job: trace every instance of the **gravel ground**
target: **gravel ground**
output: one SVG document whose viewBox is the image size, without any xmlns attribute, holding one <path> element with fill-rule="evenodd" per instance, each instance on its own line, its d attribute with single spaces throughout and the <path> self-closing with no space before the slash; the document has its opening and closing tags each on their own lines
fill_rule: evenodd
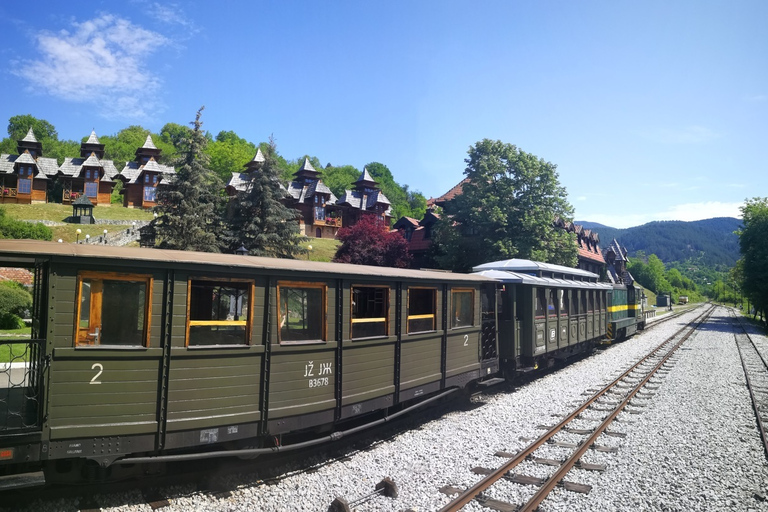
<svg viewBox="0 0 768 512">
<path fill-rule="evenodd" d="M 619 447 L 618 453 L 589 452 L 584 462 L 607 464 L 606 472 L 572 471 L 567 480 L 593 485 L 591 493 L 586 495 L 559 490 L 540 508 L 544 511 L 705 510 L 767 510 L 768 466 L 761 445 L 727 313 L 721 307 L 705 329 L 688 340 L 674 360 L 669 373 L 652 381 L 659 386 L 654 396 L 634 402 L 636 414 L 623 413 L 609 430 L 627 433 L 626 438 L 602 436 L 599 444 Z M 354 508 L 358 511 L 427 511 L 440 509 L 449 499 L 438 490 L 445 485 L 467 488 L 480 478 L 470 470 L 478 466 L 496 468 L 504 462 L 493 454 L 497 451 L 515 452 L 528 444 L 522 438 L 535 438 L 543 432 L 538 426 L 557 423 L 558 418 L 583 401 L 585 392 L 600 389 L 698 313 L 689 313 L 677 320 L 671 321 L 510 392 L 478 397 L 476 409 L 452 412 L 342 460 L 328 462 L 307 471 L 288 473 L 268 484 L 254 474 L 232 476 L 232 495 L 224 499 L 182 488 L 165 491 L 171 502 L 166 511 L 279 511 L 312 510 L 325 512 L 336 495 L 352 500 L 372 491 L 375 484 L 388 475 L 398 484 L 398 499 L 377 497 Z M 151 511 L 137 494 L 93 497 L 104 511 Z M 519 504 L 534 493 L 536 488 L 503 482 L 487 493 L 491 497 Z M 31 504 L 28 510 L 77 510 L 78 503 L 67 501 Z M 515 472 L 544 477 L 551 469 L 527 462 Z M 564 458 L 568 450 L 550 446 L 536 452 L 539 457 Z M 561 441 L 578 441 L 578 435 L 564 433 L 557 437 Z M 583 417 L 577 427 L 586 428 L 596 424 Z M 473 502 L 464 510 L 487 510 Z"/>
</svg>

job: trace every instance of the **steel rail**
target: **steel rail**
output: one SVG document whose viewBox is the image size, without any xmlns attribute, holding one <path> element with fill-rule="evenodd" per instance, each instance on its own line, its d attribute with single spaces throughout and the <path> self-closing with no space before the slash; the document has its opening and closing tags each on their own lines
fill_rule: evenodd
<svg viewBox="0 0 768 512">
<path fill-rule="evenodd" d="M 579 446 L 576 450 L 538 490 L 529 500 L 526 504 L 518 508 L 518 512 L 531 512 L 537 509 L 538 507 L 551 492 L 572 469 L 585 453 L 589 449 L 621 412 L 626 408 L 629 403 L 641 389 L 667 362 L 671 357 L 693 334 L 698 326 L 694 326 L 676 343 L 656 365 L 628 394 L 608 417 L 597 427 L 592 435 Z M 703 315 L 702 320 L 697 324 L 700 325 L 706 321 L 712 313 L 712 308 Z"/>
<path fill-rule="evenodd" d="M 758 402 L 745 360 L 745 355 L 738 340 L 738 336 L 735 332 L 736 345 L 740 355 L 742 366 L 745 376 L 747 385 L 761 438 L 766 456 L 768 459 L 768 438 L 766 434 L 765 425 L 762 420 Z M 740 319 L 736 318 L 734 313 L 732 312 L 733 317 L 746 336 L 755 352 L 762 362 L 765 369 L 768 373 L 768 363 L 758 349 L 754 341 L 746 330 Z"/>
<path fill-rule="evenodd" d="M 566 426 L 585 410 L 645 362 L 656 355 L 668 343 L 703 317 L 712 312 L 712 307 L 695 319 L 680 329 L 622 374 L 586 401 L 575 410 L 537 439 L 532 442 L 504 464 L 466 490 L 456 498 L 447 503 L 439 512 L 456 512 L 472 501 L 482 492 L 499 480 L 510 470 L 517 466 Z"/>
</svg>

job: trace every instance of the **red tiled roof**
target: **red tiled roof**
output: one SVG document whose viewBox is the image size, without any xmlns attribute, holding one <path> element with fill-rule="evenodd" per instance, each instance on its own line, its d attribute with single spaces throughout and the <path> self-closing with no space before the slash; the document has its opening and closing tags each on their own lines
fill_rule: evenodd
<svg viewBox="0 0 768 512">
<path fill-rule="evenodd" d="M 427 206 L 435 206 L 433 205 L 438 204 L 444 203 L 451 200 L 463 192 L 463 185 L 469 181 L 469 178 L 466 178 L 452 188 L 447 192 L 441 196 L 437 198 L 430 198 L 427 202 Z"/>
<path fill-rule="evenodd" d="M 412 232 L 408 247 L 410 252 L 414 252 L 423 251 L 427 250 L 431 244 L 431 239 L 424 238 L 426 233 L 427 233 L 427 229 L 420 227 Z"/>
<path fill-rule="evenodd" d="M 579 247 L 578 252 L 578 257 L 581 259 L 585 259 L 601 263 L 601 264 L 605 264 L 605 261 L 601 252 L 598 247 L 597 252 L 590 251 L 588 248 Z"/>
<path fill-rule="evenodd" d="M 33 283 L 33 273 L 23 268 L 9 267 L 0 267 L 0 281 L 10 280 L 18 282 L 24 285 L 31 286 Z"/>
</svg>

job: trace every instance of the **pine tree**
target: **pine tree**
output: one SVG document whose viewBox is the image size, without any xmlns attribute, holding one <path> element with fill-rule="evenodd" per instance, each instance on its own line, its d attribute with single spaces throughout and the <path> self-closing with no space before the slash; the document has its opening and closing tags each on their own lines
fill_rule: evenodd
<svg viewBox="0 0 768 512">
<path fill-rule="evenodd" d="M 207 167 L 208 157 L 203 151 L 208 141 L 201 129 L 202 123 L 200 119 L 203 107 L 198 110 L 190 136 L 181 142 L 180 158 L 175 163 L 176 171 L 174 179 L 166 186 L 158 188 L 158 204 L 155 209 L 158 217 L 153 223 L 160 248 L 214 252 L 220 252 L 219 239 L 222 233 L 221 217 L 224 200 L 221 194 L 223 186 L 219 178 Z"/>
<path fill-rule="evenodd" d="M 234 252 L 242 246 L 252 255 L 286 258 L 292 258 L 305 252 L 300 243 L 304 238 L 299 234 L 298 212 L 284 205 L 281 201 L 287 193 L 279 181 L 280 170 L 274 140 L 270 137 L 270 143 L 265 154 L 265 161 L 259 170 L 251 173 L 251 178 L 245 191 L 238 192 L 236 197 L 229 205 L 226 222 L 225 251 Z"/>
</svg>

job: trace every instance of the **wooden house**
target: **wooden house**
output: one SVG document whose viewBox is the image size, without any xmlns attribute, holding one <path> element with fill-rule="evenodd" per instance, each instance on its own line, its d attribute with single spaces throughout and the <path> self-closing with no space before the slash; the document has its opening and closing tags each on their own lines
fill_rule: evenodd
<svg viewBox="0 0 768 512">
<path fill-rule="evenodd" d="M 116 177 L 124 182 L 123 195 L 123 206 L 131 208 L 151 208 L 156 206 L 157 189 L 169 183 L 175 176 L 175 168 L 159 163 L 163 151 L 155 146 L 150 135 L 148 135 L 144 145 L 135 151 L 135 160 L 127 163 L 123 169 Z"/>
<path fill-rule="evenodd" d="M 343 211 L 343 223 L 350 226 L 356 224 L 363 215 L 372 215 L 377 217 L 385 226 L 389 227 L 392 213 L 390 202 L 380 189 L 377 182 L 371 176 L 365 167 L 363 172 L 354 184 L 354 190 L 347 190 L 337 202 L 339 206 L 345 207 Z"/>
<path fill-rule="evenodd" d="M 112 191 L 115 185 L 114 177 L 118 174 L 113 161 L 104 159 L 105 145 L 100 143 L 95 131 L 92 131 L 88 139 L 80 145 L 80 158 L 67 157 L 59 170 L 63 186 L 62 197 L 62 204 L 71 204 L 80 197 L 86 196 L 93 205 L 110 206 Z"/>
<path fill-rule="evenodd" d="M 15 203 L 26 204 L 47 202 L 47 193 L 48 185 L 58 172 L 58 165 L 56 159 L 43 157 L 42 143 L 38 142 L 31 127 L 23 139 L 18 141 L 17 150 L 19 155 L 0 154 L 0 203 Z"/>
<path fill-rule="evenodd" d="M 336 197 L 322 181 L 320 174 L 312 165 L 306 157 L 304 162 L 300 168 L 294 175 L 295 179 L 291 182 L 287 190 L 286 205 L 299 211 L 300 215 L 299 221 L 300 233 L 306 236 L 318 238 L 335 238 L 338 231 L 342 226 L 342 209 L 338 206 Z"/>
<path fill-rule="evenodd" d="M 227 184 L 226 188 L 227 194 L 231 197 L 236 196 L 238 192 L 247 192 L 249 189 L 249 184 L 254 174 L 260 170 L 265 162 L 265 158 L 259 147 L 253 159 L 244 166 L 245 170 L 241 172 L 232 172 L 231 177 Z"/>
</svg>

